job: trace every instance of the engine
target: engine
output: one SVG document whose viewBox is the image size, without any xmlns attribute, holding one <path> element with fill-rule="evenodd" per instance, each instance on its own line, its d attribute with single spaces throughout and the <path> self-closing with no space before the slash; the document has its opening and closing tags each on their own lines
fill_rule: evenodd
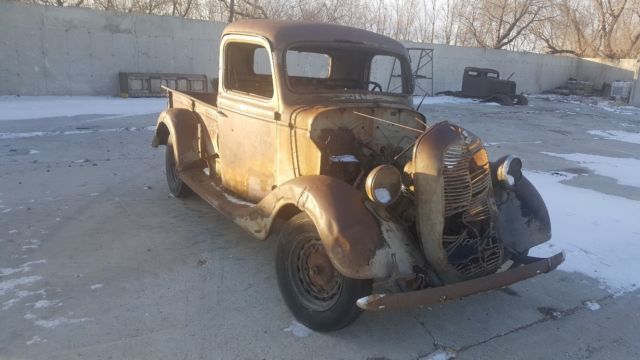
<svg viewBox="0 0 640 360">
<path fill-rule="evenodd" d="M 430 267 L 445 284 L 482 276 L 496 271 L 505 260 L 504 247 L 499 238 L 495 222 L 497 211 L 493 195 L 491 170 L 487 153 L 479 138 L 466 130 L 447 122 L 442 122 L 432 126 L 423 133 L 412 136 L 401 135 L 400 131 L 391 138 L 389 130 L 375 141 L 345 127 L 322 129 L 316 133 L 315 143 L 322 150 L 321 173 L 339 178 L 362 190 L 363 194 L 404 225 L 414 236 Z"/>
</svg>

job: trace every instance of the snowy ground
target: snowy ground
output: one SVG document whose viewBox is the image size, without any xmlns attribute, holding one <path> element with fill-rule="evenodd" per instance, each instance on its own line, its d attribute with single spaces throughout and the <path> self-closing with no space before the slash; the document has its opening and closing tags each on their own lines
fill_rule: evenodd
<svg viewBox="0 0 640 360">
<path fill-rule="evenodd" d="M 133 99 L 125 99 L 114 97 L 66 96 L 42 96 L 38 97 L 30 96 L 0 96 L 0 120 L 19 120 L 75 116 L 80 115 L 97 115 L 128 116 L 158 113 L 166 104 L 166 98 Z"/>
<path fill-rule="evenodd" d="M 640 277 L 640 180 L 640 118 L 638 109 L 577 99 L 543 96 L 533 97 L 528 107 L 504 107 L 449 97 L 427 98 L 422 109 L 432 123 L 446 119 L 461 124 L 483 138 L 492 158 L 513 152 L 524 160 L 527 175 L 546 200 L 552 219 L 553 240 L 534 249 L 533 254 L 548 255 L 564 249 L 568 258 L 558 271 L 495 292 L 429 308 L 402 312 L 366 314 L 349 328 L 332 334 L 316 334 L 293 320 L 280 298 L 273 269 L 274 241 L 256 242 L 198 199 L 178 200 L 167 195 L 163 172 L 163 152 L 150 149 L 151 127 L 166 100 L 62 97 L 0 97 L 0 138 L 0 328 L 0 358 L 51 359 L 98 358 L 146 358 L 153 359 L 200 358 L 453 359 L 640 358 Z"/>
</svg>

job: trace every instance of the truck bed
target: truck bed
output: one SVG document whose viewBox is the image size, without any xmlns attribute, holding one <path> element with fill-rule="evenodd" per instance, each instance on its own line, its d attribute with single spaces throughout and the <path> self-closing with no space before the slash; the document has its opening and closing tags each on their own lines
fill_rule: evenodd
<svg viewBox="0 0 640 360">
<path fill-rule="evenodd" d="M 163 89 L 167 91 L 169 99 L 169 108 L 185 108 L 203 114 L 207 113 L 206 109 L 217 110 L 217 87 L 213 93 L 208 93 L 184 91 L 180 91 L 163 86 Z"/>
</svg>

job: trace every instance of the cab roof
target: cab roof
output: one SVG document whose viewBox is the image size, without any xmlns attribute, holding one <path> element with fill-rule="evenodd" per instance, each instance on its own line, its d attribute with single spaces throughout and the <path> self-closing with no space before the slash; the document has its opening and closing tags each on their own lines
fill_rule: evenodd
<svg viewBox="0 0 640 360">
<path fill-rule="evenodd" d="M 255 35 L 263 37 L 270 41 L 276 48 L 285 48 L 295 43 L 314 42 L 341 42 L 355 44 L 361 44 L 376 47 L 399 54 L 407 54 L 405 47 L 399 42 L 383 35 L 360 29 L 345 26 L 323 23 L 273 20 L 240 20 L 230 24 L 223 30 L 223 36 L 229 34 L 242 34 Z"/>
</svg>

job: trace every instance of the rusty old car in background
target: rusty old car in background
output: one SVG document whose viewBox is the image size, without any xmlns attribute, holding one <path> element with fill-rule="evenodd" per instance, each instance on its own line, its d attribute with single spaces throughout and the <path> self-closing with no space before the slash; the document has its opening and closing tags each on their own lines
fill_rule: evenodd
<svg viewBox="0 0 640 360">
<path fill-rule="evenodd" d="M 487 102 L 494 101 L 506 106 L 515 105 L 528 105 L 528 100 L 526 96 L 516 93 L 516 83 L 509 78 L 505 79 L 501 79 L 498 71 L 494 69 L 473 67 L 466 67 L 463 72 L 462 89 L 459 96 L 480 99 Z"/>
<path fill-rule="evenodd" d="M 528 249 L 550 239 L 550 223 L 545 204 L 532 184 L 522 175 L 520 159 L 509 155 L 491 163 L 481 140 L 470 131 L 448 122 L 428 124 L 424 116 L 412 108 L 411 64 L 406 49 L 397 41 L 367 31 L 334 25 L 256 20 L 232 22 L 224 31 L 221 40 L 218 91 L 211 94 L 181 92 L 168 89 L 168 107 L 159 117 L 152 146 L 166 145 L 166 176 L 171 193 L 179 198 L 194 192 L 258 239 L 277 236 L 276 273 L 282 295 L 291 312 L 301 323 L 317 331 L 332 331 L 350 324 L 364 310 L 387 310 L 432 304 L 504 286 L 552 270 L 564 260 L 562 253 L 546 259 L 527 257 Z M 378 80 L 395 60 L 401 65 L 400 85 L 395 92 L 384 92 Z"/>
</svg>

